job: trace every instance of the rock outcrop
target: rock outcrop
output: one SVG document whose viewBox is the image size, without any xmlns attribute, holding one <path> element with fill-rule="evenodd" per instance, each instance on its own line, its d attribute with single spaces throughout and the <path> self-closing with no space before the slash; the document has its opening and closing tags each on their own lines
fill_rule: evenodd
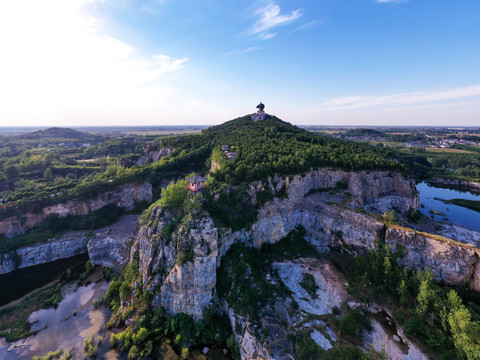
<svg viewBox="0 0 480 360">
<path fill-rule="evenodd" d="M 419 205 L 419 197 L 415 186 L 415 182 L 411 179 L 407 179 L 398 173 L 383 171 L 371 171 L 349 172 L 325 168 L 304 174 L 304 176 L 298 175 L 281 180 L 277 183 L 277 187 L 285 184 L 288 198 L 294 201 L 300 201 L 304 196 L 313 191 L 329 189 L 344 189 L 353 196 L 348 205 L 353 208 L 365 208 L 370 211 L 374 211 L 382 213 L 390 209 L 396 209 L 401 213 L 405 213 L 410 208 L 418 209 Z"/>
<path fill-rule="evenodd" d="M 188 223 L 179 225 L 178 231 L 169 234 L 167 230 L 173 220 L 170 213 L 159 208 L 154 208 L 150 221 L 157 224 L 156 229 L 149 227 L 142 228 L 136 242 L 131 256 L 132 260 L 138 256 L 139 262 L 139 269 L 144 282 L 150 289 L 155 291 L 153 302 L 154 306 L 163 307 L 169 313 L 176 313 L 183 312 L 191 315 L 197 319 L 201 317 L 205 308 L 213 303 L 214 291 L 216 284 L 216 273 L 218 250 L 218 233 L 209 217 L 191 219 Z"/>
<path fill-rule="evenodd" d="M 5 274 L 18 269 L 37 265 L 88 253 L 90 259 L 94 265 L 99 265 L 111 267 L 119 267 L 125 265 L 129 259 L 130 244 L 135 238 L 138 221 L 138 215 L 126 215 L 121 217 L 117 223 L 94 231 L 91 235 L 84 231 L 69 232 L 63 235 L 58 239 L 52 239 L 47 242 L 29 246 L 5 253 L 0 255 L 0 274 Z"/>
<path fill-rule="evenodd" d="M 18 269 L 50 262 L 61 259 L 72 257 L 76 255 L 83 254 L 87 252 L 88 235 L 84 232 L 75 232 L 66 234 L 60 238 L 44 243 L 34 245 L 6 253 L 0 255 L 0 274 L 5 274 Z"/>
<path fill-rule="evenodd" d="M 236 343 L 237 343 L 240 353 L 242 359 L 263 360 L 273 360 L 272 356 L 269 353 L 268 349 L 262 345 L 252 332 L 250 323 L 247 318 L 236 313 L 225 304 L 225 309 L 228 317 L 229 317 Z"/>
<path fill-rule="evenodd" d="M 390 226 L 386 231 L 385 238 L 386 243 L 390 245 L 393 250 L 400 246 L 405 248 L 405 257 L 399 260 L 400 264 L 411 270 L 430 268 L 436 280 L 440 280 L 450 285 L 458 284 L 464 279 L 468 281 L 471 287 L 480 291 L 480 267 L 479 263 L 480 253 L 480 249 L 471 245 L 459 243 L 453 240 L 429 234 L 417 232 L 413 230 L 394 226 Z"/>
<path fill-rule="evenodd" d="M 0 234 L 9 237 L 19 234 L 23 234 L 27 231 L 39 225 L 49 216 L 65 217 L 69 215 L 85 215 L 97 210 L 107 205 L 113 204 L 128 211 L 133 209 L 136 203 L 143 202 L 152 202 L 152 185 L 146 181 L 142 183 L 134 183 L 122 185 L 118 190 L 101 193 L 97 197 L 86 200 L 75 200 L 46 207 L 37 213 L 28 212 L 21 216 L 11 217 L 0 221 Z"/>
<path fill-rule="evenodd" d="M 433 178 L 428 181 L 429 185 L 430 184 L 442 187 L 454 187 L 462 189 L 469 190 L 476 192 L 480 192 L 480 183 L 466 180 L 454 179 L 437 178 Z"/>
<path fill-rule="evenodd" d="M 126 215 L 121 217 L 117 223 L 94 231 L 90 238 L 87 245 L 89 258 L 94 265 L 98 265 L 115 268 L 125 266 L 129 259 L 129 253 L 131 245 L 135 239 L 138 225 L 138 215 Z"/>
<path fill-rule="evenodd" d="M 135 162 L 136 165 L 144 165 L 155 162 L 159 161 L 161 158 L 169 155 L 175 151 L 175 149 L 174 148 L 162 147 L 162 148 L 155 150 L 151 150 L 146 152 L 140 156 L 139 156 Z"/>
</svg>

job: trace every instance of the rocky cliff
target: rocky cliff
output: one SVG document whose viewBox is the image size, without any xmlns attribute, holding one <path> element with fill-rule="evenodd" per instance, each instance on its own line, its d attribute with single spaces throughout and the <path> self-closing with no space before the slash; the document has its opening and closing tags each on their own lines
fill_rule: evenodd
<svg viewBox="0 0 480 360">
<path fill-rule="evenodd" d="M 25 247 L 6 253 L 0 255 L 0 275 L 8 273 L 17 269 L 24 268 L 71 257 L 80 254 L 88 253 L 90 259 L 94 265 L 99 265 L 111 267 L 119 267 L 125 265 L 129 259 L 130 244 L 135 238 L 138 221 L 138 215 L 125 215 L 115 224 L 95 230 L 91 235 L 84 231 L 78 232 L 70 232 L 63 235 L 58 239 L 52 239 L 47 242 Z"/>
<path fill-rule="evenodd" d="M 390 245 L 393 250 L 402 245 L 405 249 L 405 257 L 400 260 L 400 264 L 411 270 L 430 268 L 436 280 L 440 280 L 450 285 L 458 284 L 465 279 L 473 289 L 480 291 L 480 266 L 479 262 L 480 254 L 480 249 L 474 246 L 457 242 L 457 241 L 396 226 L 391 226 L 386 230 L 385 239 L 386 243 Z"/>
<path fill-rule="evenodd" d="M 453 187 L 451 186 L 458 188 L 472 191 L 476 192 L 480 192 L 480 183 L 466 180 L 453 179 L 437 178 L 433 178 L 428 181 L 430 184 L 442 187 Z"/>
<path fill-rule="evenodd" d="M 218 230 L 213 224 L 213 220 L 205 214 L 180 225 L 171 213 L 158 207 L 153 209 L 148 225 L 141 228 L 131 254 L 131 261 L 137 258 L 144 283 L 154 292 L 154 305 L 163 306 L 169 313 L 184 312 L 199 317 L 206 306 L 212 303 L 216 279 L 216 266 L 220 265 L 221 258 L 235 241 L 239 241 L 259 247 L 264 243 L 273 243 L 281 239 L 300 224 L 307 230 L 307 238 L 323 251 L 334 244 L 346 244 L 356 251 L 366 251 L 374 248 L 375 240 L 384 236 L 385 228 L 383 223 L 368 215 L 355 210 L 350 210 L 345 206 L 374 209 L 382 212 L 393 207 L 403 212 L 418 206 L 418 196 L 413 182 L 397 174 L 386 172 L 364 172 L 356 173 L 323 169 L 300 176 L 270 179 L 270 187 L 278 190 L 285 187 L 287 196 L 283 199 L 275 199 L 265 204 L 258 212 L 257 220 L 250 229 L 245 229 L 233 233 L 225 229 Z M 254 192 L 264 190 L 262 183 L 254 183 L 250 189 Z M 189 261 L 178 261 L 183 258 Z"/>
<path fill-rule="evenodd" d="M 75 232 L 64 235 L 59 239 L 52 240 L 48 242 L 18 249 L 14 251 L 0 255 L 0 274 L 5 274 L 17 269 L 28 267 L 50 262 L 61 259 L 68 258 L 80 254 L 86 253 L 87 249 L 88 235 L 84 232 Z"/>
<path fill-rule="evenodd" d="M 175 151 L 175 149 L 174 148 L 162 147 L 162 148 L 155 150 L 151 150 L 146 152 L 140 156 L 136 159 L 135 164 L 138 165 L 144 165 L 155 162 L 159 161 L 161 158 L 169 155 Z"/>
<path fill-rule="evenodd" d="M 166 209 L 154 208 L 148 224 L 141 229 L 132 250 L 131 261 L 138 261 L 144 284 L 153 292 L 153 305 L 164 308 L 170 313 L 186 312 L 198 319 L 207 306 L 217 304 L 215 292 L 217 268 L 231 245 L 236 242 L 258 247 L 265 243 L 274 244 L 300 225 L 306 230 L 305 238 L 320 251 L 326 251 L 334 245 L 354 254 L 376 249 L 378 240 L 384 240 L 395 251 L 400 245 L 406 249 L 406 256 L 400 260 L 402 265 L 412 270 L 429 267 L 437 280 L 441 280 L 448 284 L 457 284 L 465 278 L 473 289 L 480 290 L 480 250 L 471 245 L 398 226 L 388 226 L 378 214 L 393 208 L 401 215 L 418 207 L 418 196 L 414 182 L 400 175 L 387 172 L 365 172 L 353 173 L 323 169 L 310 173 L 283 178 L 277 177 L 268 180 L 268 184 L 257 182 L 250 184 L 249 196 L 255 201 L 255 194 L 269 188 L 279 194 L 283 188 L 286 196 L 269 201 L 259 208 L 255 223 L 249 228 L 234 232 L 228 229 L 216 228 L 206 212 L 192 214 L 180 221 Z M 332 306 L 345 300 L 346 295 L 329 298 L 336 287 L 335 282 L 341 282 L 338 277 L 329 282 L 325 280 L 325 274 L 331 274 L 332 270 L 310 261 L 291 263 L 276 263 L 275 267 L 284 284 L 293 292 L 293 297 L 304 313 L 319 316 L 331 313 Z M 288 332 L 281 323 L 278 313 L 283 313 L 287 322 L 292 320 L 287 316 L 286 302 L 262 310 L 261 319 L 262 328 L 268 328 L 272 335 L 260 341 L 249 319 L 233 310 L 226 302 L 222 306 L 229 317 L 243 358 L 273 358 L 292 359 L 292 346 L 287 337 Z M 303 273 L 310 273 L 327 293 L 309 301 L 298 284 Z M 328 348 L 335 342 L 335 334 L 329 335 L 331 330 L 319 321 L 311 333 L 312 339 Z M 398 335 L 390 340 L 391 358 L 397 358 L 402 351 L 413 359 L 419 350 L 412 344 L 406 347 L 407 340 L 397 341 Z M 372 336 L 386 336 L 376 322 Z"/>
<path fill-rule="evenodd" d="M 159 307 L 164 307 L 168 313 L 176 313 L 183 312 L 191 315 L 198 319 L 202 316 L 203 310 L 213 302 L 216 279 L 216 272 L 218 252 L 218 233 L 211 218 L 205 217 L 191 218 L 187 221 L 183 221 L 175 230 L 170 228 L 174 220 L 170 212 L 157 207 L 153 209 L 149 225 L 141 229 L 132 250 L 131 259 L 139 259 L 139 269 L 144 282 L 154 293 L 153 304 Z"/>
<path fill-rule="evenodd" d="M 405 178 L 402 174 L 385 171 L 371 171 L 349 172 L 324 168 L 301 175 L 290 176 L 284 179 L 273 179 L 276 188 L 279 189 L 285 185 L 289 200 L 299 201 L 309 193 L 322 190 L 335 189 L 341 189 L 351 194 L 352 196 L 347 205 L 352 208 L 365 208 L 370 211 L 378 212 L 382 213 L 392 208 L 401 213 L 405 213 L 410 208 L 418 209 L 419 205 L 419 197 L 413 180 Z"/>
<path fill-rule="evenodd" d="M 146 182 L 143 183 L 135 183 L 122 185 L 118 190 L 101 193 L 95 198 L 87 200 L 77 200 L 45 207 L 40 212 L 36 213 L 28 212 L 24 215 L 5 219 L 0 222 L 0 235 L 11 237 L 17 234 L 23 234 L 27 231 L 41 224 L 47 217 L 52 215 L 60 217 L 65 217 L 68 215 L 86 215 L 107 205 L 113 204 L 127 210 L 132 210 L 137 202 L 152 202 L 152 185 Z"/>
</svg>

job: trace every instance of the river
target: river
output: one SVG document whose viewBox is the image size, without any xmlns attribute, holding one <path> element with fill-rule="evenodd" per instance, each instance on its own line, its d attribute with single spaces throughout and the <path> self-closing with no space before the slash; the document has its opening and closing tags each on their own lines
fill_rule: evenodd
<svg viewBox="0 0 480 360">
<path fill-rule="evenodd" d="M 480 213 L 463 207 L 452 204 L 446 204 L 439 199 L 447 200 L 456 199 L 464 199 L 480 201 L 480 195 L 469 192 L 461 191 L 453 189 L 433 187 L 423 182 L 417 185 L 417 189 L 420 194 L 420 204 L 424 205 L 418 209 L 427 216 L 434 219 L 434 220 L 459 225 L 475 231 L 480 231 Z"/>
</svg>

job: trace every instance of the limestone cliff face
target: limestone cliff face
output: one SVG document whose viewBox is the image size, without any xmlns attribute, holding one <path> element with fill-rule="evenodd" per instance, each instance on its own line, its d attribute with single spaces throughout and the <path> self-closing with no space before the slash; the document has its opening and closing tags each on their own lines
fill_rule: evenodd
<svg viewBox="0 0 480 360">
<path fill-rule="evenodd" d="M 148 151 L 140 156 L 138 158 L 135 163 L 137 165 L 144 165 L 155 162 L 159 161 L 161 158 L 169 155 L 175 151 L 175 149 L 173 148 L 163 147 L 157 150 L 152 150 Z"/>
<path fill-rule="evenodd" d="M 252 245 L 259 247 L 264 243 L 275 243 L 284 237 L 291 231 L 301 224 L 306 230 L 306 236 L 308 240 L 318 247 L 320 251 L 327 250 L 330 246 L 344 243 L 353 246 L 357 251 L 364 252 L 374 248 L 374 241 L 382 237 L 384 233 L 384 224 L 365 214 L 335 205 L 328 205 L 321 196 L 314 194 L 307 197 L 298 202 L 287 199 L 280 200 L 276 199 L 264 205 L 259 211 L 257 220 L 250 230 L 243 230 L 224 235 L 221 239 L 220 253 L 224 255 L 230 246 L 237 241 L 242 241 L 248 243 L 253 242 Z"/>
<path fill-rule="evenodd" d="M 343 203 L 347 202 L 361 208 L 367 206 L 375 207 L 378 203 L 380 212 L 395 206 L 402 211 L 418 206 L 418 197 L 413 182 L 404 178 L 400 175 L 386 172 L 354 173 L 324 169 L 306 174 L 284 179 L 278 178 L 270 180 L 270 187 L 278 190 L 285 186 L 287 197 L 283 199 L 276 199 L 265 204 L 259 211 L 256 222 L 251 228 L 232 233 L 223 229 L 220 235 L 208 214 L 171 229 L 171 223 L 176 221 L 171 213 L 158 207 L 153 209 L 149 224 L 141 228 L 131 255 L 131 261 L 138 258 L 140 271 L 144 282 L 154 294 L 154 305 L 164 307 L 170 313 L 185 312 L 199 318 L 205 307 L 212 304 L 214 297 L 213 293 L 216 283 L 216 267 L 220 264 L 221 258 L 235 241 L 241 241 L 258 247 L 265 242 L 273 243 L 281 239 L 300 224 L 307 230 L 307 238 L 323 251 L 336 244 L 347 244 L 355 251 L 362 252 L 373 249 L 375 240 L 384 236 L 385 228 L 384 224 L 361 212 L 347 209 Z M 348 194 L 330 196 L 327 192 L 308 194 L 322 189 L 335 189 L 339 183 L 348 184 Z M 251 192 L 263 191 L 261 183 L 253 183 Z M 177 261 L 188 252 L 191 258 L 185 263 Z M 335 200 L 331 205 L 329 199 Z"/>
<path fill-rule="evenodd" d="M 58 239 L 52 239 L 47 242 L 33 245 L 18 249 L 4 254 L 0 254 L 0 275 L 5 274 L 20 268 L 24 268 L 50 262 L 61 259 L 65 259 L 80 254 L 84 254 L 88 253 L 90 259 L 94 265 L 101 265 L 115 268 L 125 265 L 129 260 L 128 256 L 130 249 L 129 243 L 135 239 L 136 232 L 138 221 L 138 215 L 126 215 L 121 217 L 117 223 L 94 231 L 90 236 L 84 231 L 70 232 L 63 235 Z"/>
<path fill-rule="evenodd" d="M 46 243 L 39 244 L 23 248 L 4 254 L 0 254 L 0 274 L 5 274 L 20 268 L 24 268 L 57 260 L 71 257 L 79 254 L 83 254 L 87 252 L 88 235 L 84 232 L 75 232 L 64 235 L 59 239 L 50 241 Z"/>
<path fill-rule="evenodd" d="M 311 191 L 323 189 L 330 189 L 344 185 L 347 191 L 353 195 L 353 196 L 348 206 L 355 208 L 366 208 L 371 211 L 384 212 L 390 209 L 395 208 L 402 213 L 406 212 L 410 208 L 418 209 L 419 203 L 419 197 L 413 180 L 407 179 L 400 174 L 384 171 L 373 171 L 347 172 L 339 170 L 334 170 L 326 168 L 310 172 L 303 176 L 299 175 L 295 175 L 292 179 L 288 178 L 285 181 L 288 197 L 294 201 L 298 201 Z"/>
<path fill-rule="evenodd" d="M 480 183 L 471 181 L 455 179 L 433 178 L 428 181 L 430 184 L 440 186 L 450 186 L 467 189 L 476 192 L 480 192 Z"/>
<path fill-rule="evenodd" d="M 165 231 L 173 219 L 169 212 L 157 207 L 153 210 L 149 225 L 141 229 L 131 256 L 132 260 L 138 257 L 139 261 L 139 269 L 144 282 L 154 294 L 153 306 L 164 307 L 168 313 L 176 313 L 183 312 L 191 315 L 197 319 L 201 317 L 205 308 L 213 303 L 214 291 L 216 284 L 216 271 L 218 252 L 218 232 L 209 216 L 190 220 L 185 224 L 181 224 L 175 232 L 169 234 Z M 156 229 L 152 225 L 157 223 Z"/>
<path fill-rule="evenodd" d="M 468 281 L 471 287 L 480 291 L 480 267 L 479 263 L 480 253 L 480 249 L 470 245 L 457 243 L 448 239 L 444 239 L 427 234 L 419 233 L 413 230 L 396 227 L 390 227 L 386 230 L 385 241 L 394 249 L 401 245 L 406 248 L 406 256 L 399 262 L 405 267 L 412 270 L 430 268 L 432 271 L 436 280 L 441 280 L 450 285 L 459 284 L 464 278 Z"/>
<path fill-rule="evenodd" d="M 132 210 L 137 202 L 142 202 L 144 201 L 151 202 L 152 198 L 152 185 L 144 181 L 144 183 L 135 183 L 122 185 L 118 190 L 101 193 L 95 198 L 83 201 L 81 200 L 69 201 L 65 203 L 58 204 L 43 208 L 39 213 L 34 213 L 28 212 L 24 215 L 5 219 L 0 222 L 0 235 L 6 235 L 8 238 L 18 234 L 23 234 L 27 231 L 41 224 L 48 216 L 53 215 L 60 217 L 65 217 L 68 215 L 86 215 L 107 205 L 113 204 L 127 210 Z"/>
</svg>

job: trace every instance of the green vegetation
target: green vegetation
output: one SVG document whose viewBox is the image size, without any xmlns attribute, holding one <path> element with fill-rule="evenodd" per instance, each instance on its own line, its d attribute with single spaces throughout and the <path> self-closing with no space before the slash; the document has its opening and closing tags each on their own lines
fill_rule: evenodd
<svg viewBox="0 0 480 360">
<path fill-rule="evenodd" d="M 480 201 L 471 200 L 463 199 L 457 199 L 445 200 L 441 199 L 441 201 L 447 204 L 452 204 L 470 209 L 475 211 L 480 212 Z"/>
<path fill-rule="evenodd" d="M 349 170 L 376 169 L 403 170 L 402 166 L 396 162 L 389 160 L 374 147 L 335 139 L 324 136 L 313 134 L 273 117 L 268 117 L 266 121 L 254 122 L 247 116 L 224 123 L 220 125 L 203 130 L 203 134 L 214 142 L 217 147 L 226 144 L 234 147 L 239 156 L 235 161 L 226 161 L 221 170 L 214 173 L 216 180 L 230 182 L 236 185 L 246 181 L 263 180 L 276 174 L 285 175 L 302 173 L 316 167 L 330 166 Z"/>
<path fill-rule="evenodd" d="M 93 334 L 91 337 L 87 338 L 85 338 L 84 343 L 84 356 L 89 358 L 91 359 L 95 359 L 98 351 L 98 347 L 95 343 L 95 341 Z"/>
<path fill-rule="evenodd" d="M 480 301 L 480 295 L 476 292 L 469 289 L 466 283 L 454 289 L 437 284 L 434 280 L 431 271 L 427 270 L 411 273 L 397 265 L 397 259 L 403 256 L 404 249 L 398 247 L 395 253 L 391 251 L 388 245 L 381 241 L 378 244 L 378 251 L 371 251 L 365 256 L 359 256 L 355 258 L 342 252 L 332 252 L 329 257 L 340 267 L 347 277 L 350 285 L 348 291 L 361 301 L 374 301 L 378 303 L 388 305 L 394 316 L 394 320 L 405 328 L 407 336 L 422 344 L 432 353 L 442 359 L 479 359 L 480 353 L 480 309 L 478 305 Z"/>
<path fill-rule="evenodd" d="M 31 313 L 47 306 L 56 304 L 59 299 L 58 295 L 61 287 L 61 283 L 55 285 L 33 294 L 29 296 L 18 304 L 0 309 L 0 337 L 5 337 L 10 342 L 18 341 L 23 338 L 26 338 L 32 334 L 30 327 L 30 323 L 28 319 Z"/>
<path fill-rule="evenodd" d="M 295 345 L 295 355 L 298 360 L 370 360 L 374 359 L 383 360 L 383 359 L 387 360 L 388 358 L 372 352 L 366 353 L 353 345 L 341 343 L 336 343 L 332 349 L 326 351 L 319 347 L 311 337 L 308 332 L 304 332 L 293 337 Z"/>
<path fill-rule="evenodd" d="M 318 286 L 316 282 L 314 277 L 310 274 L 308 273 L 303 273 L 303 278 L 300 284 L 309 294 L 312 298 L 316 298 L 316 291 L 318 290 Z"/>
<path fill-rule="evenodd" d="M 60 347 L 55 351 L 50 351 L 47 355 L 41 356 L 33 356 L 32 360 L 71 360 L 72 358 L 72 348 L 68 349 L 64 353 L 62 347 Z"/>
<path fill-rule="evenodd" d="M 357 342 L 360 341 L 360 334 L 363 329 L 372 330 L 372 326 L 365 310 L 359 308 L 353 309 L 347 308 L 345 313 L 341 319 L 336 319 L 335 324 L 340 331 L 341 331 L 342 335 L 353 339 L 353 342 Z"/>
<path fill-rule="evenodd" d="M 284 298 L 290 295 L 290 291 L 284 285 L 272 267 L 272 262 L 281 260 L 315 256 L 317 252 L 314 247 L 304 239 L 305 230 L 300 226 L 296 231 L 290 232 L 288 236 L 274 244 L 263 244 L 261 249 L 246 246 L 240 243 L 233 244 L 227 253 L 222 259 L 221 265 L 217 272 L 217 287 L 218 295 L 226 300 L 229 305 L 238 313 L 249 316 L 250 321 L 258 321 L 262 308 L 280 298 Z M 276 281 L 268 281 L 267 276 Z M 309 286 L 315 286 L 309 282 Z"/>
</svg>

